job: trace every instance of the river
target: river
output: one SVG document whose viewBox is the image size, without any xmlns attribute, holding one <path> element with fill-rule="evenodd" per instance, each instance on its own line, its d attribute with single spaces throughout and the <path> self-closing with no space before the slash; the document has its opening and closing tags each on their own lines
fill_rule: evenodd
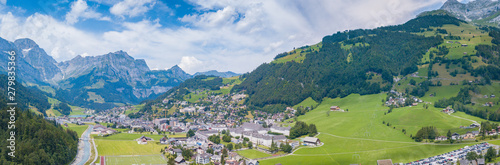
<svg viewBox="0 0 500 165">
<path fill-rule="evenodd" d="M 90 133 L 92 132 L 93 126 L 94 125 L 89 125 L 88 129 L 83 133 L 79 143 L 77 157 L 76 155 L 75 161 L 71 164 L 74 165 L 83 165 L 87 162 L 90 157 L 91 153 L 91 149 L 92 149 L 90 141 Z"/>
</svg>

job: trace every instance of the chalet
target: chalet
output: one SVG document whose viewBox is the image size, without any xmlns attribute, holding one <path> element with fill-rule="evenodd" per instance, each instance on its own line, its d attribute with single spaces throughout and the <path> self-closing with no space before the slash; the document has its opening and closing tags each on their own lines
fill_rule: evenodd
<svg viewBox="0 0 500 165">
<path fill-rule="evenodd" d="M 310 145 L 320 145 L 321 143 L 321 142 L 318 138 L 312 137 L 305 137 L 304 139 L 304 143 Z"/>
<path fill-rule="evenodd" d="M 155 141 L 151 138 L 147 137 L 143 135 L 144 136 L 139 137 L 141 138 L 136 139 L 137 143 L 140 144 L 147 144 L 148 141 Z"/>
<path fill-rule="evenodd" d="M 259 161 L 255 160 L 249 160 L 247 164 L 248 165 L 259 165 Z"/>
<path fill-rule="evenodd" d="M 445 136 L 439 136 L 435 138 L 435 141 L 445 141 L 449 139 Z"/>
<path fill-rule="evenodd" d="M 461 44 L 462 47 L 467 47 L 469 45 L 465 44 Z"/>
<path fill-rule="evenodd" d="M 172 148 L 169 150 L 170 154 L 175 155 L 182 155 L 182 150 L 180 149 L 172 149 Z"/>
<path fill-rule="evenodd" d="M 331 111 L 344 112 L 344 111 L 342 108 L 341 110 L 339 106 L 331 106 L 330 109 Z"/>
<path fill-rule="evenodd" d="M 339 106 L 331 106 L 330 109 L 332 111 L 336 111 L 340 110 Z"/>
<path fill-rule="evenodd" d="M 475 128 L 481 126 L 477 123 L 474 123 L 472 124 L 468 127 Z"/>
<path fill-rule="evenodd" d="M 475 139 L 475 135 L 471 132 L 469 131 L 464 135 L 464 139 Z"/>
<path fill-rule="evenodd" d="M 168 139 L 165 137 L 164 137 L 160 139 L 160 143 L 163 144 L 168 144 Z"/>
<path fill-rule="evenodd" d="M 454 140 L 458 140 L 460 138 L 460 134 L 459 134 L 455 132 L 455 133 L 452 134 L 451 139 Z"/>
<path fill-rule="evenodd" d="M 183 154 L 181 154 L 177 156 L 177 159 L 176 157 L 174 161 L 178 164 L 184 163 L 185 161 L 182 155 Z"/>
<path fill-rule="evenodd" d="M 387 159 L 383 160 L 377 160 L 377 165 L 393 165 L 392 160 L 390 159 Z"/>
<path fill-rule="evenodd" d="M 449 114 L 454 113 L 454 110 L 449 106 L 441 111 L 444 113 L 448 113 Z"/>
<path fill-rule="evenodd" d="M 495 98 L 495 95 L 492 95 L 489 97 L 494 98 Z"/>
</svg>

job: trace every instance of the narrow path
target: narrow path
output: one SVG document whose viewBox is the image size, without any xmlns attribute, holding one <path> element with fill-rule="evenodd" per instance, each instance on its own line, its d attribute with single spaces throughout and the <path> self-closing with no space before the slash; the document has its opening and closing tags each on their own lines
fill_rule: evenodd
<svg viewBox="0 0 500 165">
<path fill-rule="evenodd" d="M 479 127 L 478 131 L 481 131 L 481 126 L 477 121 L 470 119 L 468 119 L 461 117 L 453 115 L 450 114 L 450 116 L 461 119 L 470 121 L 479 125 Z"/>
</svg>

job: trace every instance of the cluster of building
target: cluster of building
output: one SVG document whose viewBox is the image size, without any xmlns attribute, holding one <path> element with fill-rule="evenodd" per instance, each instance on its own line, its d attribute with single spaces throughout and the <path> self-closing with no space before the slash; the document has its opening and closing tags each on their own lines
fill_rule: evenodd
<svg viewBox="0 0 500 165">
<path fill-rule="evenodd" d="M 410 99 L 411 103 L 413 103 L 409 105 L 412 106 L 417 106 L 418 104 L 423 102 L 422 100 L 416 97 L 412 96 L 410 98 L 403 96 L 403 94 L 399 92 L 392 90 L 389 92 L 394 95 L 392 97 L 391 95 L 385 103 L 386 107 L 387 106 L 404 107 L 406 102 L 407 102 L 407 99 Z"/>
</svg>

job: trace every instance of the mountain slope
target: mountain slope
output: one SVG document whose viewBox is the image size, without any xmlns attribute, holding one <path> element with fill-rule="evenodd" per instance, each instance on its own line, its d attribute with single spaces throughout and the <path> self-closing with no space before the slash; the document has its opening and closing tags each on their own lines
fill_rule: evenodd
<svg viewBox="0 0 500 165">
<path fill-rule="evenodd" d="M 18 49 L 20 49 L 22 53 L 21 56 L 27 62 L 32 66 L 39 70 L 42 75 L 41 75 L 45 82 L 46 81 L 52 79 L 56 75 L 61 73 L 61 71 L 57 66 L 57 62 L 42 49 L 33 41 L 33 40 L 25 38 L 27 39 L 19 39 L 14 42 L 14 43 Z"/>
<path fill-rule="evenodd" d="M 498 26 L 500 22 L 500 2 L 492 0 L 479 0 L 471 1 L 465 4 L 461 3 L 456 0 L 448 0 L 442 5 L 441 9 L 449 12 L 456 16 L 457 18 L 468 21 L 472 21 L 483 24 L 494 25 Z"/>
</svg>

